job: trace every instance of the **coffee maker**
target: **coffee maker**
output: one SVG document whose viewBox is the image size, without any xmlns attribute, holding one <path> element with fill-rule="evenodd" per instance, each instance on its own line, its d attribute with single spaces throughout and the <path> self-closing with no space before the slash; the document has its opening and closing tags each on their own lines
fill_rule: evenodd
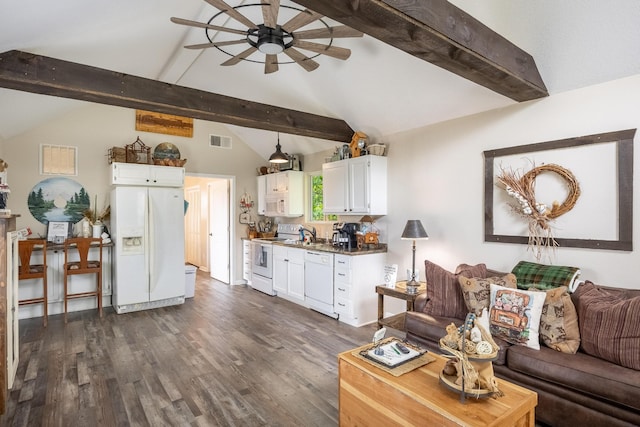
<svg viewBox="0 0 640 427">
<path fill-rule="evenodd" d="M 349 250 L 357 248 L 357 233 L 359 230 L 359 223 L 346 223 L 341 222 L 333 224 L 333 234 L 332 241 L 334 246 L 337 246 L 343 249 Z"/>
</svg>

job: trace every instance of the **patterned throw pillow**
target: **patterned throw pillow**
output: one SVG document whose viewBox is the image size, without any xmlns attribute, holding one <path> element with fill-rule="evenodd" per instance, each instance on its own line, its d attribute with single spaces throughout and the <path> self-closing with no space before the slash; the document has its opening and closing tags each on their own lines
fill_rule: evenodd
<svg viewBox="0 0 640 427">
<path fill-rule="evenodd" d="M 467 309 L 458 282 L 458 276 L 463 275 L 473 277 L 482 277 L 486 276 L 486 264 L 480 264 L 473 266 L 465 264 L 459 265 L 454 274 L 437 265 L 425 259 L 425 268 L 427 287 L 427 296 L 429 300 L 424 309 L 424 313 L 434 316 L 450 317 L 460 319 L 465 319 L 467 313 Z"/>
<path fill-rule="evenodd" d="M 585 353 L 592 355 L 635 370 L 640 370 L 640 307 L 640 297 L 622 298 L 587 281 L 579 286 L 575 293 L 582 346 Z"/>
<path fill-rule="evenodd" d="M 545 293 L 508 288 L 490 283 L 491 302 L 490 307 L 490 329 L 491 335 L 517 345 L 523 345 L 538 350 L 540 349 L 539 338 L 539 328 L 542 309 L 546 297 Z"/>
<path fill-rule="evenodd" d="M 515 275 L 510 273 L 501 277 L 491 277 L 487 278 L 459 276 L 458 280 L 468 312 L 474 313 L 478 316 L 480 316 L 484 308 L 489 308 L 490 304 L 490 284 L 494 284 L 515 289 L 517 284 Z"/>
<path fill-rule="evenodd" d="M 580 342 L 580 334 L 576 309 L 572 301 L 566 286 L 563 286 L 546 291 L 546 296 L 541 315 L 539 332 L 542 342 L 547 346 L 553 349 L 564 353 L 575 354 L 579 348 Z"/>
</svg>

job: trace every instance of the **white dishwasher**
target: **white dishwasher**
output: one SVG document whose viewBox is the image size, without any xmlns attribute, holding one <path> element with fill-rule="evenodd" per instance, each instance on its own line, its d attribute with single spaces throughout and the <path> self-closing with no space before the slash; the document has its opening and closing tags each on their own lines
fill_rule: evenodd
<svg viewBox="0 0 640 427">
<path fill-rule="evenodd" d="M 334 297 L 333 274 L 334 255 L 329 253 L 307 250 L 305 252 L 305 303 L 312 309 L 326 315 L 334 318 L 338 318 L 338 314 L 334 310 Z"/>
</svg>

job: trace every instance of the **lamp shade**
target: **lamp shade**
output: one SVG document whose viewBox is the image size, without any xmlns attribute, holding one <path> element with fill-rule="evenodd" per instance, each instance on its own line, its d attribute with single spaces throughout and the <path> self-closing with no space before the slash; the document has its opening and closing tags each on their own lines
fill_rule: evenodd
<svg viewBox="0 0 640 427">
<path fill-rule="evenodd" d="M 408 240 L 428 239 L 428 236 L 420 220 L 408 220 L 402 234 L 401 239 Z"/>
<path fill-rule="evenodd" d="M 276 151 L 270 156 L 269 161 L 269 162 L 274 163 L 285 163 L 289 161 L 289 157 L 284 153 L 281 150 L 281 146 L 279 142 L 279 133 L 278 135 L 278 141 L 276 147 Z"/>
</svg>

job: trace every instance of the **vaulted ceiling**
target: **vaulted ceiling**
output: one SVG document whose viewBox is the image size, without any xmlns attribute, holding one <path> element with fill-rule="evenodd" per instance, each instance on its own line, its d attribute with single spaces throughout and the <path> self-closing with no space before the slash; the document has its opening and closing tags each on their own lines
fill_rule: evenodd
<svg viewBox="0 0 640 427">
<path fill-rule="evenodd" d="M 512 91 L 533 92 L 526 99 L 543 97 L 547 88 L 551 94 L 640 73 L 639 41 L 640 4 L 635 0 L 617 0 L 614 7 L 595 0 L 540 1 L 492 0 L 483 1 L 459 0 L 452 2 L 466 13 L 444 15 L 446 20 L 438 20 L 438 9 L 458 10 L 446 2 L 385 0 L 281 1 L 282 5 L 300 9 L 316 7 L 330 25 L 346 24 L 368 34 L 361 38 L 334 39 L 333 45 L 350 49 L 352 55 L 345 62 L 325 55 L 314 58 L 320 67 L 310 73 L 295 64 L 281 64 L 277 73 L 263 75 L 263 65 L 245 61 L 230 67 L 219 66 L 230 57 L 214 48 L 199 50 L 184 49 L 183 45 L 207 42 L 203 29 L 180 26 L 168 21 L 172 16 L 205 22 L 219 10 L 201 0 L 104 0 L 100 1 L 64 0 L 49 2 L 0 0 L 0 52 L 18 50 L 232 97 L 339 120 L 352 129 L 364 131 L 374 139 L 383 140 L 385 135 L 508 105 L 521 101 Z M 7 89 L 0 89 L 0 141 L 56 116 L 82 106 L 83 102 Z M 275 132 L 230 124 L 230 128 L 265 158 L 272 151 Z M 332 147 L 336 142 L 305 136 L 287 134 L 280 137 L 287 152 L 309 153 Z M 529 54 L 535 63 L 527 62 L 516 47 Z M 230 5 L 239 5 L 239 1 L 226 0 Z M 223 24 L 238 27 L 234 20 Z"/>
</svg>

